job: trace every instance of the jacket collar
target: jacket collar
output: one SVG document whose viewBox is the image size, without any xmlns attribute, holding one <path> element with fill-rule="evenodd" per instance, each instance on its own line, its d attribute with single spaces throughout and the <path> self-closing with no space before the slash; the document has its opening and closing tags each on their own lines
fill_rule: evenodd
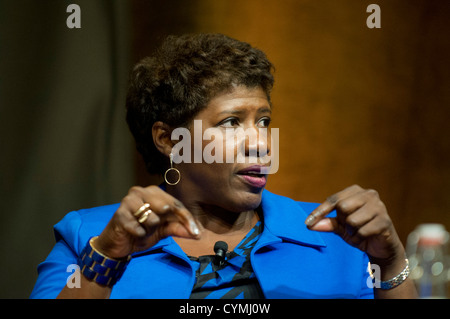
<svg viewBox="0 0 450 319">
<path fill-rule="evenodd" d="M 326 245 L 318 232 L 312 231 L 307 228 L 304 222 L 308 215 L 308 214 L 302 207 L 300 203 L 286 197 L 274 194 L 264 189 L 262 196 L 262 201 L 261 205 L 264 216 L 264 228 L 275 236 L 285 240 L 304 245 L 319 247 L 326 247 Z"/>
</svg>

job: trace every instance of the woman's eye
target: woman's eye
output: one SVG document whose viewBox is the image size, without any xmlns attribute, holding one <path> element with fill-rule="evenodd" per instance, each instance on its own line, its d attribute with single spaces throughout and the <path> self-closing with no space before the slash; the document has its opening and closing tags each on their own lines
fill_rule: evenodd
<svg viewBox="0 0 450 319">
<path fill-rule="evenodd" d="M 266 117 L 261 119 L 260 119 L 257 124 L 258 127 L 269 127 L 271 120 L 270 118 Z"/>
<path fill-rule="evenodd" d="M 233 118 L 228 118 L 220 122 L 219 126 L 226 127 L 234 127 L 238 125 L 239 125 L 239 120 L 236 118 L 231 117 Z"/>
</svg>

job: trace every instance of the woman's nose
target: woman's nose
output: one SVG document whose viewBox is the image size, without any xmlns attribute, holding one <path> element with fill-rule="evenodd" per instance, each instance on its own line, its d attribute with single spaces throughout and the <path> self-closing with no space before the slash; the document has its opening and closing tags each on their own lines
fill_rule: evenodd
<svg viewBox="0 0 450 319">
<path fill-rule="evenodd" d="M 267 128 L 261 128 L 253 127 L 246 130 L 245 139 L 245 155 L 248 157 L 254 157 L 256 158 L 263 157 L 270 154 L 270 135 Z"/>
</svg>

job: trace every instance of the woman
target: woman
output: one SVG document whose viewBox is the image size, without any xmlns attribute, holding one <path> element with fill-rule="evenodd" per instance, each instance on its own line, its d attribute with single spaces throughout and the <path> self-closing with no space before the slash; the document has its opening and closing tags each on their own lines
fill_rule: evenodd
<svg viewBox="0 0 450 319">
<path fill-rule="evenodd" d="M 247 44 L 219 34 L 200 34 L 168 38 L 154 56 L 144 59 L 133 69 L 127 101 L 127 122 L 150 172 L 164 175 L 166 183 L 160 186 L 133 187 L 119 204 L 72 212 L 54 227 L 57 243 L 47 259 L 39 267 L 39 276 L 31 297 L 38 298 L 354 298 L 406 298 L 415 296 L 414 285 L 410 282 L 404 249 L 384 206 L 375 191 L 353 186 L 331 196 L 321 205 L 294 201 L 264 190 L 267 178 L 267 162 L 262 160 L 271 153 L 271 139 L 260 132 L 269 127 L 271 116 L 270 92 L 273 85 L 272 66 L 263 52 Z M 208 130 L 214 132 L 214 145 L 218 146 L 213 155 L 233 154 L 233 161 L 179 160 L 189 154 L 203 154 L 211 140 L 203 138 L 199 144 L 194 136 L 180 138 L 172 133 L 178 128 L 199 132 L 196 123 L 201 123 L 201 137 Z M 375 290 L 367 270 L 369 259 L 375 270 Z M 80 270 L 70 277 L 69 265 L 78 265 Z M 226 134 L 244 129 L 249 135 Z M 222 240 L 226 246 L 217 245 L 214 255 L 214 245 Z M 178 143 L 189 146 L 181 150 Z M 238 161 L 239 155 L 247 161 Z"/>
</svg>

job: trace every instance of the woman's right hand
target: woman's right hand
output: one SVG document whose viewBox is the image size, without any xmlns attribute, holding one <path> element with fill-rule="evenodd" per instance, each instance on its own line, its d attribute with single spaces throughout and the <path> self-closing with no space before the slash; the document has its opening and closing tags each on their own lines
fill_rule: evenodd
<svg viewBox="0 0 450 319">
<path fill-rule="evenodd" d="M 197 239 L 200 237 L 200 230 L 192 215 L 184 206 L 181 202 L 157 186 L 142 187 L 134 186 L 129 191 L 128 195 L 123 198 L 119 207 L 103 231 L 95 241 L 94 244 L 95 248 L 107 257 L 118 259 L 126 257 L 132 253 L 144 250 L 150 248 L 163 238 L 170 236 Z M 152 211 L 144 222 L 140 223 L 134 214 L 146 203 L 149 204 Z"/>
</svg>

